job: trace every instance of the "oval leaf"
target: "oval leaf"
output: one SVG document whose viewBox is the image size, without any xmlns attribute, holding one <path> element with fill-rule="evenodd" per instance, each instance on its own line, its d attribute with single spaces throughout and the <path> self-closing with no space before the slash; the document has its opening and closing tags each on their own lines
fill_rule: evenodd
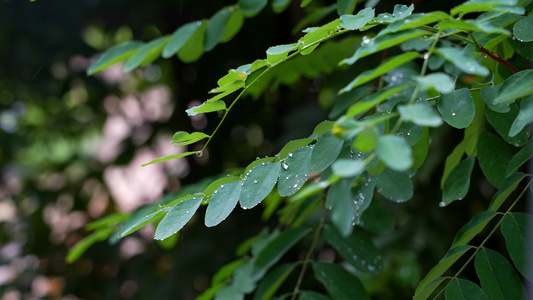
<svg viewBox="0 0 533 300">
<path fill-rule="evenodd" d="M 163 48 L 167 43 L 169 39 L 168 37 L 160 37 L 138 48 L 136 52 L 130 57 L 125 66 L 124 72 L 129 72 L 133 70 L 139 66 L 144 66 L 152 62 L 158 58 Z"/>
<path fill-rule="evenodd" d="M 241 195 L 239 201 L 242 208 L 246 209 L 254 207 L 258 204 L 270 193 L 277 181 L 280 173 L 281 166 L 280 162 L 268 163 L 263 162 L 248 171 L 242 183 Z"/>
<path fill-rule="evenodd" d="M 412 153 L 411 149 L 404 139 L 398 136 L 392 135 L 384 135 L 379 138 L 378 141 L 376 150 L 379 158 L 391 169 L 397 171 L 403 171 L 409 169 L 411 166 L 413 161 L 412 158 Z"/>
<path fill-rule="evenodd" d="M 203 23 L 200 21 L 196 21 L 194 22 L 188 23 L 179 27 L 172 35 L 169 40 L 162 52 L 162 58 L 169 58 L 180 50 L 187 42 L 190 38 L 200 26 Z"/>
<path fill-rule="evenodd" d="M 341 26 L 346 29 L 353 30 L 358 30 L 365 26 L 369 22 L 374 18 L 375 14 L 375 10 L 370 7 L 364 9 L 359 11 L 356 15 L 341 15 L 340 19 L 341 21 Z"/>
<path fill-rule="evenodd" d="M 436 53 L 455 65 L 458 68 L 462 71 L 468 74 L 472 74 L 476 75 L 485 76 L 489 75 L 489 71 L 486 67 L 482 66 L 479 62 L 471 57 L 467 56 L 459 49 L 451 47 L 436 48 Z"/>
<path fill-rule="evenodd" d="M 252 16 L 256 14 L 260 11 L 266 6 L 268 1 L 266 0 L 239 0 L 238 3 L 239 9 L 247 16 Z"/>
<path fill-rule="evenodd" d="M 488 300 L 488 298 L 483 290 L 476 284 L 470 281 L 461 278 L 457 278 L 451 282 L 447 287 L 445 293 L 446 300 L 467 300 L 471 299 L 482 300 Z"/>
<path fill-rule="evenodd" d="M 297 149 L 290 154 L 289 154 L 285 161 L 281 163 L 281 170 L 277 189 L 279 194 L 283 197 L 289 196 L 297 192 L 305 183 L 311 172 L 311 154 L 314 147 L 308 146 Z"/>
<path fill-rule="evenodd" d="M 401 117 L 405 120 L 421 126 L 437 127 L 441 125 L 443 121 L 439 114 L 432 108 L 428 105 L 423 103 L 416 103 L 411 105 L 403 105 L 398 107 Z"/>
<path fill-rule="evenodd" d="M 453 92 L 455 85 L 454 80 L 448 75 L 444 73 L 439 72 L 435 72 L 425 76 L 416 78 L 416 80 L 421 90 L 434 89 L 442 94 L 447 94 Z"/>
<path fill-rule="evenodd" d="M 456 90 L 451 93 L 442 95 L 438 103 L 438 109 L 445 122 L 454 127 L 460 129 L 468 127 L 473 121 L 475 114 L 475 105 L 469 90 L 466 88 L 461 88 L 463 89 Z"/>
<path fill-rule="evenodd" d="M 514 74 L 507 78 L 498 91 L 497 95 L 493 101 L 493 104 L 508 103 L 513 102 L 518 99 L 525 96 L 529 95 L 533 93 L 533 81 L 530 79 L 533 78 L 533 69 L 529 69 Z"/>
<path fill-rule="evenodd" d="M 528 240 L 529 232 L 531 232 L 531 225 L 533 221 L 532 215 L 525 213 L 511 213 L 504 217 L 501 227 L 501 231 L 505 238 L 507 248 L 510 256 L 515 266 L 522 275 L 530 281 L 533 281 L 533 275 L 528 267 L 528 262 L 533 256 L 533 249 L 530 242 Z"/>
<path fill-rule="evenodd" d="M 158 240 L 162 240 L 167 238 L 181 230 L 186 223 L 190 220 L 200 205 L 204 197 L 198 196 L 194 196 L 178 203 L 173 207 L 161 221 L 157 227 L 154 238 Z"/>
<path fill-rule="evenodd" d="M 233 7 L 222 9 L 222 10 L 218 12 L 208 21 L 205 33 L 204 42 L 204 51 L 208 52 L 214 48 L 218 44 L 221 39 L 226 27 L 228 21 L 231 14 L 234 9 Z"/>
<path fill-rule="evenodd" d="M 188 116 L 195 116 L 200 113 L 206 113 L 218 111 L 222 111 L 227 109 L 226 106 L 225 102 L 221 100 L 216 100 L 218 101 L 210 102 L 205 102 L 199 106 L 195 106 L 191 108 L 186 110 Z"/>
<path fill-rule="evenodd" d="M 205 225 L 208 227 L 216 226 L 217 225 L 227 218 L 234 209 L 238 201 L 241 190 L 241 181 L 233 181 L 220 186 L 217 190 L 215 190 L 212 196 L 206 211 L 205 220 Z"/>
<path fill-rule="evenodd" d="M 365 165 L 363 160 L 344 159 L 338 159 L 332 166 L 333 173 L 345 178 L 349 177 L 353 177 L 358 175 L 362 173 L 365 169 Z"/>
<path fill-rule="evenodd" d="M 475 161 L 475 157 L 468 157 L 468 158 L 459 163 L 450 173 L 446 180 L 444 184 L 442 200 L 439 205 L 439 206 L 443 207 L 456 200 L 462 200 L 466 195 L 468 191 L 470 184 L 470 178 L 473 168 Z"/>
<path fill-rule="evenodd" d="M 87 75 L 92 75 L 101 71 L 111 66 L 112 65 L 125 60 L 129 58 L 139 47 L 143 45 L 143 43 L 136 41 L 131 41 L 124 44 L 118 45 L 111 48 L 105 51 L 91 66 L 87 71 Z"/>
<path fill-rule="evenodd" d="M 382 172 L 372 177 L 375 178 L 377 191 L 379 193 L 389 200 L 396 202 L 404 202 L 408 200 L 412 197 L 413 193 L 413 185 L 412 181 L 407 173 L 403 172 L 398 172 L 388 169 L 386 169 Z"/>
<path fill-rule="evenodd" d="M 524 17 L 516 22 L 513 27 L 513 33 L 514 35 L 519 41 L 524 42 L 529 42 L 533 41 L 533 15 L 529 15 L 529 16 Z"/>
<path fill-rule="evenodd" d="M 322 283 L 330 295 L 335 299 L 347 299 L 370 300 L 370 298 L 358 278 L 353 275 L 341 266 L 337 264 L 317 262 L 312 263 L 315 278 Z"/>
<path fill-rule="evenodd" d="M 320 172 L 324 170 L 334 162 L 338 156 L 342 148 L 344 141 L 333 136 L 332 131 L 326 131 L 320 138 L 317 142 L 313 150 L 311 158 L 311 169 L 315 172 Z"/>
</svg>

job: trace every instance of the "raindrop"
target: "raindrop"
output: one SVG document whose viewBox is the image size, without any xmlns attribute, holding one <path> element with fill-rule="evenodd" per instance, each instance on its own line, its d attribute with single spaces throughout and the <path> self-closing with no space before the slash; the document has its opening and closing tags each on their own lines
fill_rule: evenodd
<svg viewBox="0 0 533 300">
<path fill-rule="evenodd" d="M 260 163 L 263 165 L 265 165 L 265 162 Z"/>
<path fill-rule="evenodd" d="M 186 211 L 187 214 L 189 214 L 189 211 Z"/>
<path fill-rule="evenodd" d="M 217 194 L 218 190 L 216 190 L 215 189 L 214 194 Z"/>
<path fill-rule="evenodd" d="M 288 180 L 290 177 L 291 176 L 287 176 L 286 179 Z"/>
<path fill-rule="evenodd" d="M 440 202 L 439 205 L 439 207 L 445 207 L 446 205 L 446 203 L 444 202 Z"/>
<path fill-rule="evenodd" d="M 203 155 L 203 151 L 197 151 L 196 154 L 198 157 L 202 157 Z"/>
<path fill-rule="evenodd" d="M 289 153 L 288 156 L 291 157 L 293 156 L 293 153 Z"/>
<path fill-rule="evenodd" d="M 369 44 L 370 44 L 371 40 L 366 36 L 364 36 L 362 41 L 362 45 Z"/>
<path fill-rule="evenodd" d="M 427 53 L 424 53 L 424 58 L 426 61 L 429 57 L 429 52 L 425 52 Z"/>
<path fill-rule="evenodd" d="M 294 184 L 293 187 L 294 188 L 296 189 L 298 186 L 297 184 Z"/>
<path fill-rule="evenodd" d="M 255 179 L 253 180 L 254 184 L 257 184 L 259 182 Z"/>
<path fill-rule="evenodd" d="M 220 188 L 223 188 L 224 186 L 225 185 L 221 185 Z"/>
<path fill-rule="evenodd" d="M 256 157 L 255 161 L 256 160 L 259 160 L 260 158 L 261 157 Z"/>
<path fill-rule="evenodd" d="M 287 170 L 289 167 L 286 163 L 283 163 L 282 165 L 283 169 Z"/>
<path fill-rule="evenodd" d="M 457 114 L 454 112 L 453 111 L 451 115 L 454 116 Z"/>
</svg>

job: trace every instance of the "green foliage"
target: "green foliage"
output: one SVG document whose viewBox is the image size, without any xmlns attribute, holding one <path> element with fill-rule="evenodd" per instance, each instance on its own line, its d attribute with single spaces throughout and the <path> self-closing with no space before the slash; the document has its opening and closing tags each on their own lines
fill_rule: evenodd
<svg viewBox="0 0 533 300">
<path fill-rule="evenodd" d="M 155 239 L 166 239 L 183 228 L 202 204 L 206 205 L 205 226 L 216 226 L 230 216 L 239 202 L 243 210 L 262 205 L 278 213 L 277 230 L 267 235 L 259 234 L 240 251 L 242 259 L 225 271 L 199 299 L 244 299 L 245 294 L 254 293 L 254 299 L 269 299 L 275 296 L 305 299 L 329 299 L 325 295 L 300 289 L 304 277 L 322 284 L 330 297 L 337 299 L 370 299 L 383 285 L 393 256 L 380 241 L 389 239 L 384 235 L 402 226 L 390 209 L 396 203 L 407 202 L 415 196 L 427 166 L 424 162 L 433 160 L 444 165 L 440 183 L 442 197 L 428 205 L 451 206 L 454 200 L 470 201 L 471 180 L 477 163 L 484 177 L 496 191 L 489 207 L 472 217 L 457 233 L 448 252 L 419 282 L 413 296 L 417 300 L 444 295 L 447 299 L 523 299 L 525 291 L 515 268 L 527 279 L 526 258 L 533 254 L 525 238 L 531 215 L 511 211 L 527 191 L 527 186 L 517 198 L 508 199 L 528 175 L 517 171 L 531 158 L 527 125 L 533 122 L 533 70 L 525 69 L 510 73 L 508 59 L 515 63 L 530 59 L 507 47 L 512 43 L 531 43 L 531 16 L 519 17 L 532 7 L 516 1 L 468 1 L 445 12 L 414 13 L 414 6 L 396 5 L 393 12 L 377 14 L 370 6 L 353 14 L 357 1 L 338 1 L 334 8 L 325 8 L 312 19 L 335 8 L 340 16 L 322 26 L 307 28 L 296 42 L 267 48 L 265 57 L 231 70 L 217 82 L 218 86 L 209 92 L 216 96 L 186 111 L 189 116 L 218 111 L 223 116 L 212 134 L 178 131 L 171 142 L 183 147 L 208 138 L 202 149 L 155 159 L 145 165 L 196 154 L 201 155 L 237 102 L 249 95 L 258 98 L 269 86 L 274 89 L 281 84 L 290 85 L 302 78 L 343 71 L 344 80 L 333 79 L 330 109 L 330 118 L 319 124 L 309 137 L 288 141 L 277 155 L 252 162 L 240 176 L 223 178 L 215 181 L 199 194 L 177 197 L 172 203 L 158 203 L 139 209 L 114 234 L 120 238 L 156 220 Z M 167 58 L 175 54 L 184 62 L 192 62 L 221 42 L 229 41 L 240 29 L 244 18 L 258 15 L 267 4 L 266 0 L 239 0 L 237 5 L 220 9 L 211 19 L 182 25 L 172 36 L 164 36 L 147 43 L 131 42 L 108 49 L 89 69 L 88 74 L 94 74 L 116 63 L 127 60 L 125 71 L 151 63 L 160 55 Z M 453 148 L 445 159 L 429 142 L 436 138 L 445 139 L 427 127 L 445 131 L 454 130 Z M 484 246 L 487 241 L 500 227 L 514 267 L 499 253 Z M 103 226 L 72 250 L 69 261 L 73 261 L 89 245 L 110 235 L 109 226 Z M 324 240 L 349 264 L 319 262 L 314 254 L 324 248 Z M 309 247 L 305 260 L 286 257 L 289 263 L 277 264 L 296 245 L 306 243 Z M 353 67 L 383 51 L 382 62 L 375 68 L 357 69 Z M 480 285 L 459 277 L 465 268 L 475 269 Z M 299 279 L 291 283 L 295 290 L 284 295 L 278 293 L 300 268 Z M 273 11 L 283 12 L 291 1 L 271 1 Z M 479 236 L 487 236 L 479 245 L 469 244 Z M 512 202 L 505 211 L 499 209 L 508 201 Z M 477 14 L 477 19 L 466 19 L 466 15 Z M 301 7 L 310 5 L 311 1 L 301 1 Z M 305 271 L 311 265 L 314 274 Z M 393 202 L 384 204 L 382 198 Z"/>
</svg>

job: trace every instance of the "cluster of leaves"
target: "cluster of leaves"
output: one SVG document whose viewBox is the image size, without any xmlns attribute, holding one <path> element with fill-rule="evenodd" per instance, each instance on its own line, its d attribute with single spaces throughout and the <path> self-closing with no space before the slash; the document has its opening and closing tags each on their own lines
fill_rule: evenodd
<svg viewBox="0 0 533 300">
<path fill-rule="evenodd" d="M 237 101 L 247 95 L 259 96 L 267 86 L 291 82 L 297 78 L 353 65 L 364 58 L 387 49 L 401 49 L 400 53 L 384 60 L 378 67 L 360 73 L 338 92 L 328 120 L 318 124 L 309 137 L 291 141 L 275 156 L 256 160 L 241 171 L 206 180 L 140 209 L 130 216 L 113 215 L 89 225 L 95 232 L 72 250 L 68 259 L 74 260 L 95 241 L 109 238 L 112 243 L 150 223 L 156 223 L 155 239 L 163 240 L 176 235 L 202 205 L 206 205 L 205 226 L 216 226 L 227 218 L 239 203 L 244 210 L 264 203 L 266 219 L 278 210 L 279 228 L 269 233 L 263 232 L 242 244 L 237 251 L 242 257 L 220 269 L 209 288 L 198 299 L 243 299 L 244 295 L 255 291 L 253 299 L 271 299 L 285 279 L 300 266 L 300 275 L 293 292 L 281 296 L 302 299 L 330 299 L 326 295 L 299 289 L 308 265 L 312 266 L 314 276 L 333 299 L 369 299 L 364 285 L 356 274 L 379 274 L 385 267 L 384 260 L 369 233 L 378 235 L 392 231 L 395 223 L 381 199 L 400 203 L 410 200 L 414 193 L 413 177 L 430 154 L 430 128 L 446 126 L 464 130 L 463 138 L 446 159 L 441 182 L 443 207 L 467 197 L 472 172 L 476 161 L 487 180 L 498 190 L 487 210 L 473 217 L 457 234 L 447 254 L 422 280 L 415 292 L 415 300 L 444 295 L 448 299 L 464 299 L 467 294 L 476 299 L 522 299 L 527 294 L 514 267 L 528 280 L 532 280 L 526 269 L 526 258 L 533 254 L 526 241 L 529 214 L 511 211 L 530 185 L 529 175 L 518 171 L 531 157 L 528 126 L 533 120 L 533 70 L 514 67 L 505 60 L 512 58 L 518 63 L 531 60 L 532 22 L 531 1 L 505 0 L 470 0 L 446 12 L 414 13 L 414 6 L 397 5 L 392 13 L 377 14 L 370 6 L 352 15 L 357 1 L 338 1 L 336 5 L 340 17 L 322 26 L 307 28 L 296 43 L 270 47 L 265 58 L 230 71 L 218 81 L 218 87 L 210 91 L 214 96 L 186 112 L 191 115 L 221 111 L 223 117 L 213 134 L 177 132 L 172 141 L 177 146 L 184 146 L 207 139 L 205 148 Z M 236 5 L 222 9 L 209 20 L 184 25 L 173 34 L 145 44 L 131 42 L 108 50 L 88 69 L 90 75 L 126 59 L 125 72 L 150 63 L 160 56 L 167 58 L 176 54 L 184 62 L 194 61 L 221 42 L 231 39 L 241 28 L 244 17 L 256 15 L 268 1 L 242 0 Z M 317 240 L 324 240 L 341 255 L 354 273 L 339 264 L 313 261 Z M 277 265 L 282 256 L 306 236 L 313 240 L 305 261 Z M 503 234 L 513 266 L 498 252 L 484 246 L 497 229 Z M 481 286 L 459 276 L 472 260 Z M 528 186 L 503 210 L 504 203 L 524 180 Z M 445 273 L 468 252 L 469 257 L 460 270 L 444 277 Z M 145 165 L 189 155 L 201 155 L 203 150 L 158 158 Z M 479 245 L 468 244 L 490 224 L 489 233 Z M 272 1 L 274 12 L 283 11 L 291 1 Z M 325 58 L 329 45 L 343 46 L 336 56 Z M 339 43 L 331 39 L 364 31 L 368 36 L 347 37 Z M 291 64 L 312 65 L 306 70 L 289 72 Z M 350 57 L 340 57 L 355 46 Z M 475 13 L 476 19 L 465 19 L 466 15 Z M 235 94 L 228 107 L 225 99 Z"/>
</svg>

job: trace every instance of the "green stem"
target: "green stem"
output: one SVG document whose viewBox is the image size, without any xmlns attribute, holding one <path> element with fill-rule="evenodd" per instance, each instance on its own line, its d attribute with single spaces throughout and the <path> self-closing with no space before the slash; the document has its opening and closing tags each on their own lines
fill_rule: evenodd
<svg viewBox="0 0 533 300">
<path fill-rule="evenodd" d="M 319 224 L 317 228 L 310 248 L 308 252 L 305 260 L 302 266 L 302 269 L 299 275 L 296 285 L 292 294 L 291 300 L 295 300 L 299 292 L 300 287 L 307 268 L 311 260 L 312 256 L 317 244 L 320 233 L 325 222 L 324 217 L 322 217 Z"/>
<path fill-rule="evenodd" d="M 437 299 L 445 290 L 450 283 L 458 277 L 475 257 L 477 254 L 484 246 L 500 226 L 504 219 L 506 215 L 507 216 L 529 189 L 530 186 L 533 182 L 531 179 L 527 185 L 513 203 L 503 215 L 498 222 L 487 236 L 477 248 L 464 265 L 460 269 L 451 279 L 437 295 L 432 299 Z"/>
</svg>

